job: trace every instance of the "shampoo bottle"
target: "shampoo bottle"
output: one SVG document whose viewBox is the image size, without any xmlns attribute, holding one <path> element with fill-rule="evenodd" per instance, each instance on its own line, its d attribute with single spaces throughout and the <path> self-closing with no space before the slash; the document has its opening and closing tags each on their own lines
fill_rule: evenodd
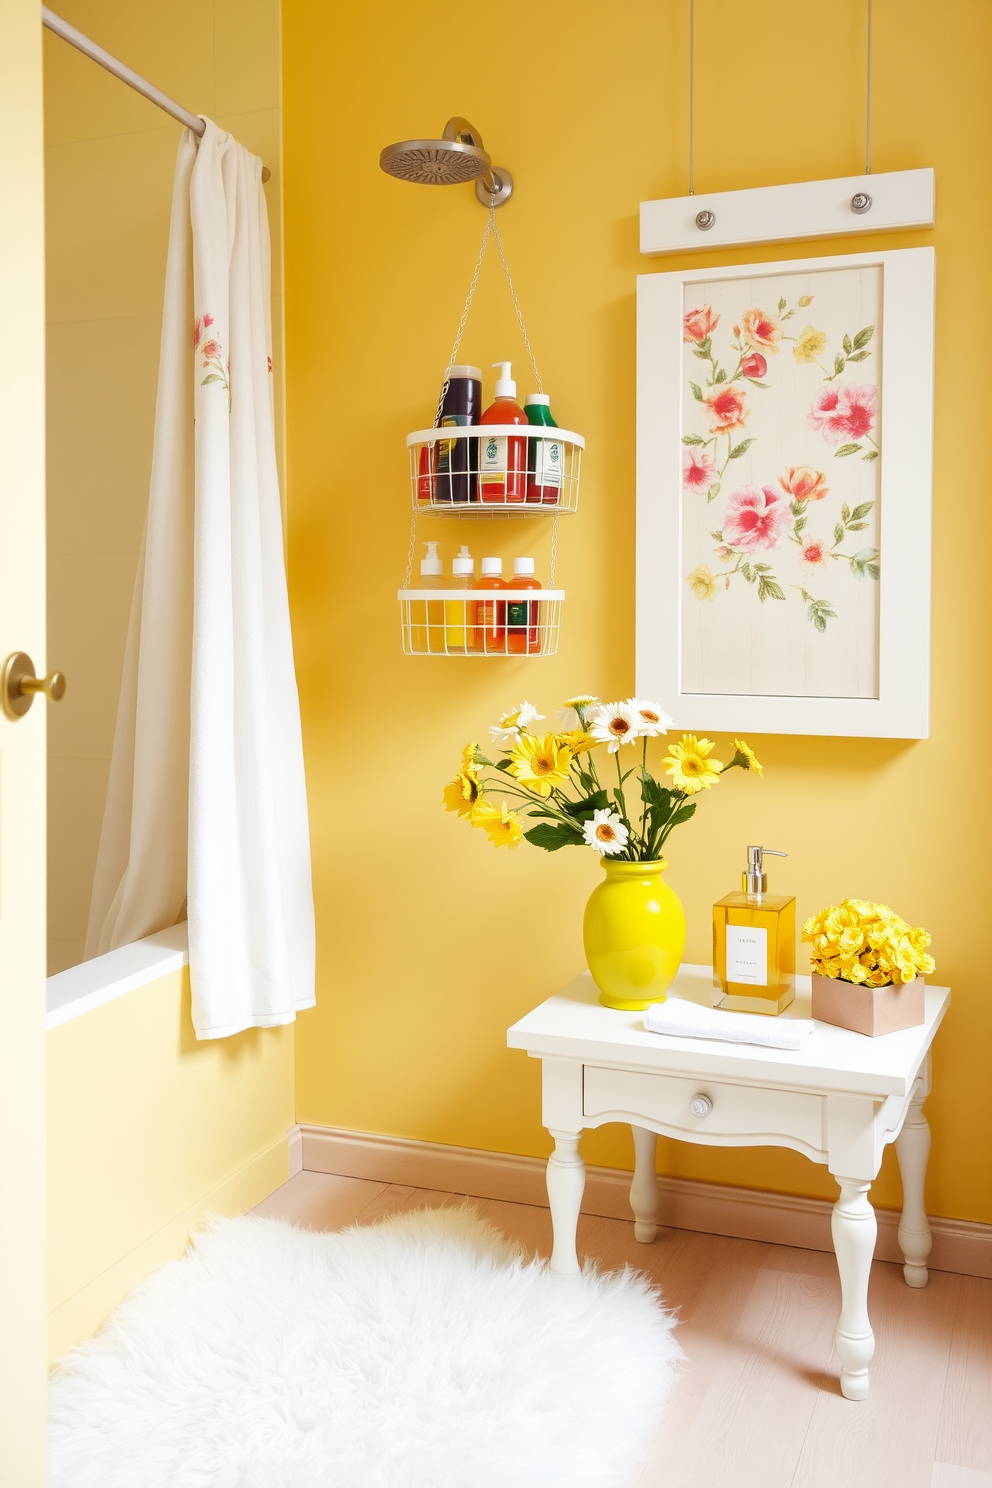
<svg viewBox="0 0 992 1488">
<path fill-rule="evenodd" d="M 766 853 L 784 857 L 788 854 L 756 846 L 747 847 L 747 866 L 742 877 L 742 891 L 731 893 L 717 903 L 713 911 L 713 953 L 714 1005 L 732 1011 L 779 1014 L 795 1000 L 795 897 L 768 894 L 763 859 Z"/>
<path fill-rule="evenodd" d="M 472 649 L 490 654 L 506 652 L 506 603 L 490 597 L 475 603 Z M 502 560 L 497 557 L 483 557 L 482 562 L 482 577 L 473 584 L 474 590 L 504 590 L 508 587 L 502 578 Z"/>
<path fill-rule="evenodd" d="M 526 499 L 528 503 L 559 505 L 562 486 L 563 449 L 559 441 L 533 438 L 528 441 L 528 459 Z M 525 414 L 530 425 L 552 428 L 558 427 L 551 413 L 549 396 L 544 394 L 529 394 L 525 399 Z"/>
<path fill-rule="evenodd" d="M 412 624 L 413 650 L 422 652 L 426 651 L 432 654 L 444 654 L 444 604 L 440 598 L 419 600 L 415 603 L 411 620 L 422 620 L 422 625 Z M 420 564 L 420 590 L 443 589 L 445 585 L 442 559 L 438 556 L 438 542 L 427 542 L 426 553 Z M 422 644 L 417 644 L 418 634 Z"/>
<path fill-rule="evenodd" d="M 522 600 L 508 600 L 506 606 L 506 651 L 515 654 L 534 654 L 540 651 L 539 602 Z M 534 558 L 524 558 L 514 559 L 514 571 L 513 590 L 539 590 L 541 585 L 534 575 L 535 566 Z"/>
<path fill-rule="evenodd" d="M 445 647 L 448 652 L 467 652 L 472 633 L 467 623 L 469 603 L 467 596 L 454 600 L 448 599 L 444 600 L 445 623 Z M 449 587 L 453 590 L 470 591 L 473 587 L 474 562 L 467 547 L 463 545 L 459 553 L 452 562 L 452 575 Z"/>
<path fill-rule="evenodd" d="M 448 503 L 466 503 L 477 499 L 477 439 L 458 438 L 437 441 L 436 501 Z M 456 365 L 448 368 L 445 390 L 438 422 L 440 427 L 465 427 L 477 422 L 481 411 L 481 370 L 474 366 Z"/>
<path fill-rule="evenodd" d="M 479 438 L 479 492 L 482 502 L 494 504 L 521 503 L 525 501 L 527 478 L 527 438 L 493 434 Z M 499 362 L 492 365 L 500 368 L 500 377 L 496 382 L 495 401 L 482 413 L 481 425 L 527 425 L 527 416 L 516 402 L 516 385 L 511 376 L 511 362 Z"/>
</svg>

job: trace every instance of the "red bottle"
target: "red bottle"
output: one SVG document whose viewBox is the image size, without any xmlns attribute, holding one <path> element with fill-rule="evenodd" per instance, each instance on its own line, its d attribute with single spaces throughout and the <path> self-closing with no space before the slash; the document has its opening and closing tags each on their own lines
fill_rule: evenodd
<svg viewBox="0 0 992 1488">
<path fill-rule="evenodd" d="M 506 603 L 492 598 L 476 601 L 474 609 L 473 649 L 487 654 L 502 653 L 506 651 Z M 474 590 L 505 590 L 508 586 L 502 578 L 502 560 L 497 557 L 484 557 L 482 561 L 482 576 L 472 586 Z"/>
<path fill-rule="evenodd" d="M 527 470 L 527 439 L 508 435 L 493 435 L 479 437 L 479 463 L 478 488 L 481 502 L 492 504 L 508 504 L 523 503 L 526 498 Z M 497 381 L 495 401 L 485 410 L 480 420 L 480 425 L 528 425 L 525 413 L 516 402 L 516 384 L 511 378 L 511 362 L 499 362 L 492 365 L 500 368 L 501 375 Z"/>
</svg>

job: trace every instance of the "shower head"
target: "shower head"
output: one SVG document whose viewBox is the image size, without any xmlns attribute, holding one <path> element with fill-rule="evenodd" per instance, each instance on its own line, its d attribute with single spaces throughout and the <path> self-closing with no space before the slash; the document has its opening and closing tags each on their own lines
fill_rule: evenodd
<svg viewBox="0 0 992 1488">
<path fill-rule="evenodd" d="M 481 136 L 467 120 L 456 116 L 447 122 L 441 139 L 406 140 L 386 147 L 380 154 L 380 167 L 387 173 L 399 179 L 421 184 L 437 185 L 458 184 L 475 180 L 477 197 L 485 205 L 500 205 L 508 199 L 514 187 L 508 171 L 492 166 L 489 155 L 484 150 Z"/>
</svg>

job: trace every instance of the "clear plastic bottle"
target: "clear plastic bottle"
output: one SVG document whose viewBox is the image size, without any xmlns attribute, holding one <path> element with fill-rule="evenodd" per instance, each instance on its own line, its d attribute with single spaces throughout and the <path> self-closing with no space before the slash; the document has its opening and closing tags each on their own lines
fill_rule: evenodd
<svg viewBox="0 0 992 1488">
<path fill-rule="evenodd" d="M 474 638 L 468 612 L 471 606 L 466 594 L 464 598 L 444 601 L 445 624 L 445 647 L 448 652 L 461 652 L 470 650 L 470 643 Z M 449 589 L 471 591 L 474 581 L 474 562 L 467 546 L 463 545 L 459 554 L 452 560 L 452 572 Z"/>
<path fill-rule="evenodd" d="M 411 616 L 414 651 L 426 651 L 432 654 L 444 654 L 444 603 L 440 598 L 436 600 L 420 600 L 413 603 Z M 445 588 L 443 563 L 439 555 L 437 542 L 426 542 L 426 556 L 421 560 L 419 589 L 424 590 Z"/>
</svg>

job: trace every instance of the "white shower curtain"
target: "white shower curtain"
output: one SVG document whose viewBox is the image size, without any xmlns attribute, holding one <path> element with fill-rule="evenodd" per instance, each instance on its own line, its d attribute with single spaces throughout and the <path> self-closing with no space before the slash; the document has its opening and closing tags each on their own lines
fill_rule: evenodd
<svg viewBox="0 0 992 1488">
<path fill-rule="evenodd" d="M 94 956 L 176 923 L 188 908 L 193 1021 L 198 1038 L 225 1037 L 247 1027 L 287 1023 L 314 999 L 314 932 L 309 840 L 298 698 L 294 672 L 272 412 L 269 236 L 259 160 L 208 121 L 201 141 L 183 131 L 174 186 L 148 516 L 133 601 L 107 801 L 91 906 L 86 955 Z"/>
</svg>

